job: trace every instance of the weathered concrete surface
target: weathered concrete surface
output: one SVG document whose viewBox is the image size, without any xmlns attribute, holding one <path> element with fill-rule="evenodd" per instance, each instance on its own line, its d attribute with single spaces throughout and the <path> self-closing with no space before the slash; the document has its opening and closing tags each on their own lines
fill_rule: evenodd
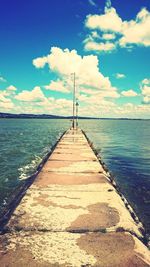
<svg viewBox="0 0 150 267">
<path fill-rule="evenodd" d="M 136 224 L 117 192 L 108 179 L 102 165 L 99 162 L 81 130 L 75 131 L 70 130 L 65 134 L 44 166 L 37 178 L 13 213 L 9 221 L 5 227 L 5 231 L 0 238 L 0 266 L 4 267 L 8 266 L 12 267 L 29 266 L 33 267 L 37 266 L 41 267 L 58 266 L 79 267 L 89 266 L 112 267 L 144 267 L 149 266 L 150 262 L 149 252 L 145 245 L 138 239 L 142 237 L 140 230 L 141 224 Z"/>
</svg>

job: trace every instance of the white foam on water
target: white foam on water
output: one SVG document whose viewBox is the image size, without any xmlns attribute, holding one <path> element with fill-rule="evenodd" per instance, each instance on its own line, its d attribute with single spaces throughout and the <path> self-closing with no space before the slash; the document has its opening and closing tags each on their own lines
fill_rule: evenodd
<svg viewBox="0 0 150 267">
<path fill-rule="evenodd" d="M 19 172 L 19 180 L 24 180 L 30 177 L 35 172 L 37 167 L 40 163 L 42 160 L 42 158 L 36 155 L 34 159 L 28 164 L 19 168 L 18 170 Z"/>
</svg>

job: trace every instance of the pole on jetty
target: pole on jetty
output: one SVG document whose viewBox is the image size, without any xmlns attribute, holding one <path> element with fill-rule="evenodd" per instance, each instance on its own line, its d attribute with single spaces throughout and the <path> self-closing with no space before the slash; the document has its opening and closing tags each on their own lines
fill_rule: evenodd
<svg viewBox="0 0 150 267">
<path fill-rule="evenodd" d="M 73 130 L 75 127 L 75 108 L 76 94 L 76 87 L 75 80 L 76 76 L 75 78 L 75 71 L 73 74 L 73 113 L 72 126 Z"/>
<path fill-rule="evenodd" d="M 78 99 L 76 97 L 76 130 L 78 127 L 78 105 L 79 107 Z"/>
</svg>

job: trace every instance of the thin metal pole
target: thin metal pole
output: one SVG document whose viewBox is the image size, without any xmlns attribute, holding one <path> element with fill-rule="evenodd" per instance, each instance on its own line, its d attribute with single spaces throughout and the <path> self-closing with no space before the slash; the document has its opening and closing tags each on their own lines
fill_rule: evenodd
<svg viewBox="0 0 150 267">
<path fill-rule="evenodd" d="M 75 94 L 76 96 L 76 90 L 75 86 L 76 88 L 75 79 L 75 73 L 73 73 L 73 115 L 72 126 L 73 130 L 75 127 L 75 96 L 76 98 Z"/>
<path fill-rule="evenodd" d="M 78 108 L 79 104 L 78 103 L 78 99 L 76 99 L 76 130 L 78 127 Z"/>
</svg>

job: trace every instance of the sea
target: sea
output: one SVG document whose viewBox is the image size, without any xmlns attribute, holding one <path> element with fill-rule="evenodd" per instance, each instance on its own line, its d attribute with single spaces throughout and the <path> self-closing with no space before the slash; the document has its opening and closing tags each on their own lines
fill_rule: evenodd
<svg viewBox="0 0 150 267">
<path fill-rule="evenodd" d="M 79 120 L 79 127 L 84 130 L 87 136 L 93 144 L 94 147 L 114 178 L 121 192 L 126 198 L 144 225 L 147 235 L 150 235 L 150 139 L 150 120 L 96 120 L 93 119 L 89 120 Z M 68 129 L 71 124 L 70 120 L 64 119 L 0 119 L 0 215 L 2 214 L 12 196 L 17 188 L 21 186 L 28 178 L 36 172 L 38 166 L 42 160 L 51 150 L 64 131 Z"/>
</svg>

